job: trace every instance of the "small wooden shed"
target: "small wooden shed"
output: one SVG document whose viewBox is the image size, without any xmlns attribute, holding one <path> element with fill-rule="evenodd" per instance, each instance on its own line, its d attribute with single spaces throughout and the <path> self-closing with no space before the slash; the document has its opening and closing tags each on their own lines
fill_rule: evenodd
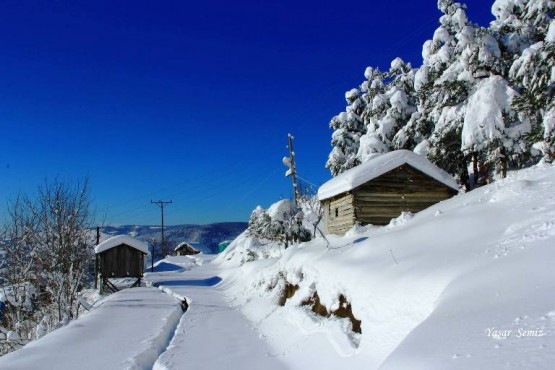
<svg viewBox="0 0 555 370">
<path fill-rule="evenodd" d="M 426 158 L 411 151 L 405 150 L 399 150 L 380 155 L 368 161 L 337 176 L 320 187 L 318 196 L 324 208 L 324 221 L 326 232 L 343 235 L 357 222 L 364 224 L 385 225 L 405 211 L 418 212 L 436 203 L 449 198 L 458 193 L 459 186 L 453 177 L 432 163 Z"/>
<path fill-rule="evenodd" d="M 181 256 L 186 255 L 193 255 L 198 254 L 201 252 L 200 251 L 194 248 L 191 244 L 186 242 L 182 242 L 174 249 L 175 255 Z"/>
<path fill-rule="evenodd" d="M 132 286 L 139 286 L 144 272 L 144 259 L 145 255 L 149 255 L 148 245 L 141 241 L 127 235 L 120 235 L 109 238 L 95 247 L 96 261 L 96 277 L 100 277 L 101 284 L 100 289 L 102 294 L 108 287 L 108 290 L 117 291 L 117 287 L 108 279 L 115 278 L 123 278 L 136 277 L 137 279 Z"/>
</svg>

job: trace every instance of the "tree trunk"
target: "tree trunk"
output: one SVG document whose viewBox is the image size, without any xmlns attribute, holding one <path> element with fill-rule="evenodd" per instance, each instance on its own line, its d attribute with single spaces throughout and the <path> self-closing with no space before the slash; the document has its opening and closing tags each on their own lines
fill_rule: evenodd
<svg viewBox="0 0 555 370">
<path fill-rule="evenodd" d="M 500 162 L 501 172 L 501 177 L 504 178 L 506 177 L 507 173 L 507 162 L 506 151 L 505 147 L 502 146 L 500 149 L 499 162 Z"/>
<path fill-rule="evenodd" d="M 473 175 L 472 188 L 475 188 L 477 184 L 479 176 L 478 165 L 478 157 L 476 152 L 474 152 L 472 153 L 472 157 Z"/>
</svg>

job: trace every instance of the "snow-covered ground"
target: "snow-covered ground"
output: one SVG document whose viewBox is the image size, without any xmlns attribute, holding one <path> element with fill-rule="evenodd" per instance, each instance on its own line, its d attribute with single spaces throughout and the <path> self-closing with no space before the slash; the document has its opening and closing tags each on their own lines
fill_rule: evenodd
<svg viewBox="0 0 555 370">
<path fill-rule="evenodd" d="M 415 369 L 551 369 L 555 360 L 555 174 L 555 166 L 544 165 L 510 174 L 508 178 L 440 203 L 413 216 L 405 214 L 388 226 L 361 228 L 351 231 L 346 237 L 328 236 L 328 243 L 319 239 L 287 249 L 281 257 L 244 263 L 228 276 L 235 281 L 227 293 L 235 297 L 234 304 L 242 310 L 276 349 L 280 359 L 292 368 Z M 303 304 L 315 291 L 328 312 L 337 308 L 339 295 L 345 296 L 356 319 L 361 320 L 362 334 L 353 333 L 348 319 L 319 317 Z M 243 234 L 216 261 L 224 266 L 238 266 L 255 243 Z M 287 282 L 299 288 L 282 306 L 277 304 Z"/>
<path fill-rule="evenodd" d="M 159 262 L 154 273 L 148 273 L 144 279 L 157 288 L 133 288 L 113 295 L 96 304 L 92 312 L 13 353 L 0 358 L 0 368 L 19 369 L 35 368 L 156 369 L 249 369 L 254 368 L 277 369 L 551 369 L 555 357 L 555 167 L 544 165 L 510 174 L 508 178 L 440 203 L 415 215 L 405 214 L 387 226 L 355 228 L 343 237 L 333 235 L 272 253 L 250 253 L 249 249 L 268 249 L 243 233 L 218 258 L 203 255 L 174 257 Z M 353 332 L 351 320 L 333 315 L 324 317 L 313 312 L 308 301 L 315 294 L 327 312 L 336 311 L 341 294 L 351 306 L 354 318 L 361 321 L 361 333 Z M 180 306 L 184 298 L 190 307 L 183 315 Z"/>
<path fill-rule="evenodd" d="M 255 369 L 276 370 L 287 369 L 265 340 L 258 335 L 251 322 L 236 309 L 231 308 L 226 295 L 227 285 L 220 276 L 221 269 L 209 262 L 211 258 L 201 255 L 197 257 L 170 257 L 165 260 L 167 264 L 186 266 L 187 270 L 181 272 L 175 271 L 147 274 L 146 279 L 159 288 L 181 300 L 186 299 L 190 307 L 182 318 L 168 349 L 163 353 L 155 364 L 153 369 L 238 369 Z M 187 260 L 194 260 L 203 265 L 196 268 L 191 268 Z"/>
<path fill-rule="evenodd" d="M 151 368 L 161 352 L 166 348 L 182 315 L 180 301 L 154 288 L 134 288 L 121 291 L 98 302 L 90 312 L 66 326 L 54 331 L 16 351 L 4 356 L 0 357 L 0 369 L 20 370 L 39 369 L 73 370 L 124 369 L 144 369 Z"/>
<path fill-rule="evenodd" d="M 155 264 L 155 273 L 147 273 L 145 278 L 150 287 L 126 289 L 97 302 L 92 310 L 80 318 L 13 353 L 0 358 L 0 369 L 134 369 L 253 369 L 282 370 L 288 368 L 278 359 L 273 350 L 241 312 L 231 307 L 225 294 L 226 286 L 219 274 L 221 268 L 210 263 L 214 256 L 201 255 L 169 257 Z M 190 306 L 183 315 L 181 304 L 185 299 Z"/>
</svg>

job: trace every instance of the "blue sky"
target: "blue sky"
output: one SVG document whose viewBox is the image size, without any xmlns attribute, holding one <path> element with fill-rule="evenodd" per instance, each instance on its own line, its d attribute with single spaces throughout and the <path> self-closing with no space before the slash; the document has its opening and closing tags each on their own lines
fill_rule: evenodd
<svg viewBox="0 0 555 370">
<path fill-rule="evenodd" d="M 287 133 L 294 134 L 299 174 L 318 186 L 331 177 L 324 167 L 330 148 L 329 120 L 345 108 L 344 92 L 362 83 L 365 66 L 387 67 L 397 55 L 417 66 L 421 63 L 421 44 L 433 35 L 440 14 L 434 1 L 391 0 L 382 2 L 366 1 L 275 1 L 46 1 L 4 0 L 0 14 L 0 219 L 4 219 L 7 201 L 21 192 L 31 193 L 46 178 L 78 179 L 89 176 L 94 207 L 107 224 L 158 224 L 160 210 L 149 200 L 172 199 L 174 203 L 167 207 L 167 224 L 246 221 L 255 205 L 268 206 L 276 200 L 291 196 L 290 178 L 285 178 L 281 158 L 287 154 Z M 489 1 L 474 0 L 466 2 L 471 20 L 485 25 L 492 19 Z"/>
</svg>

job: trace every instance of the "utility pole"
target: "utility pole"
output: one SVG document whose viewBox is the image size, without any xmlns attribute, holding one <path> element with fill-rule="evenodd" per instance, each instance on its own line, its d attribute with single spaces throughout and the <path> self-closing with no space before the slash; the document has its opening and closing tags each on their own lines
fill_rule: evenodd
<svg viewBox="0 0 555 370">
<path fill-rule="evenodd" d="M 94 288 L 97 289 L 98 285 L 98 254 L 95 253 L 95 264 L 94 268 L 95 278 L 95 283 Z M 100 226 L 97 226 L 96 231 L 96 245 L 99 245 L 100 243 L 101 230 Z"/>
<path fill-rule="evenodd" d="M 293 143 L 294 137 L 290 134 L 288 134 L 289 145 L 290 159 L 289 157 L 290 169 L 290 174 L 292 179 L 294 203 L 297 208 L 298 206 L 298 200 L 297 183 L 296 172 L 295 157 L 295 153 L 293 147 Z"/>
<path fill-rule="evenodd" d="M 160 207 L 161 211 L 161 246 L 162 252 L 163 254 L 165 250 L 164 247 L 164 206 L 167 204 L 171 204 L 173 200 L 165 201 L 160 200 L 156 201 L 151 201 L 152 204 L 156 204 Z M 151 272 L 155 271 L 154 270 L 153 264 L 154 258 L 154 244 L 153 247 L 151 261 Z"/>
</svg>

